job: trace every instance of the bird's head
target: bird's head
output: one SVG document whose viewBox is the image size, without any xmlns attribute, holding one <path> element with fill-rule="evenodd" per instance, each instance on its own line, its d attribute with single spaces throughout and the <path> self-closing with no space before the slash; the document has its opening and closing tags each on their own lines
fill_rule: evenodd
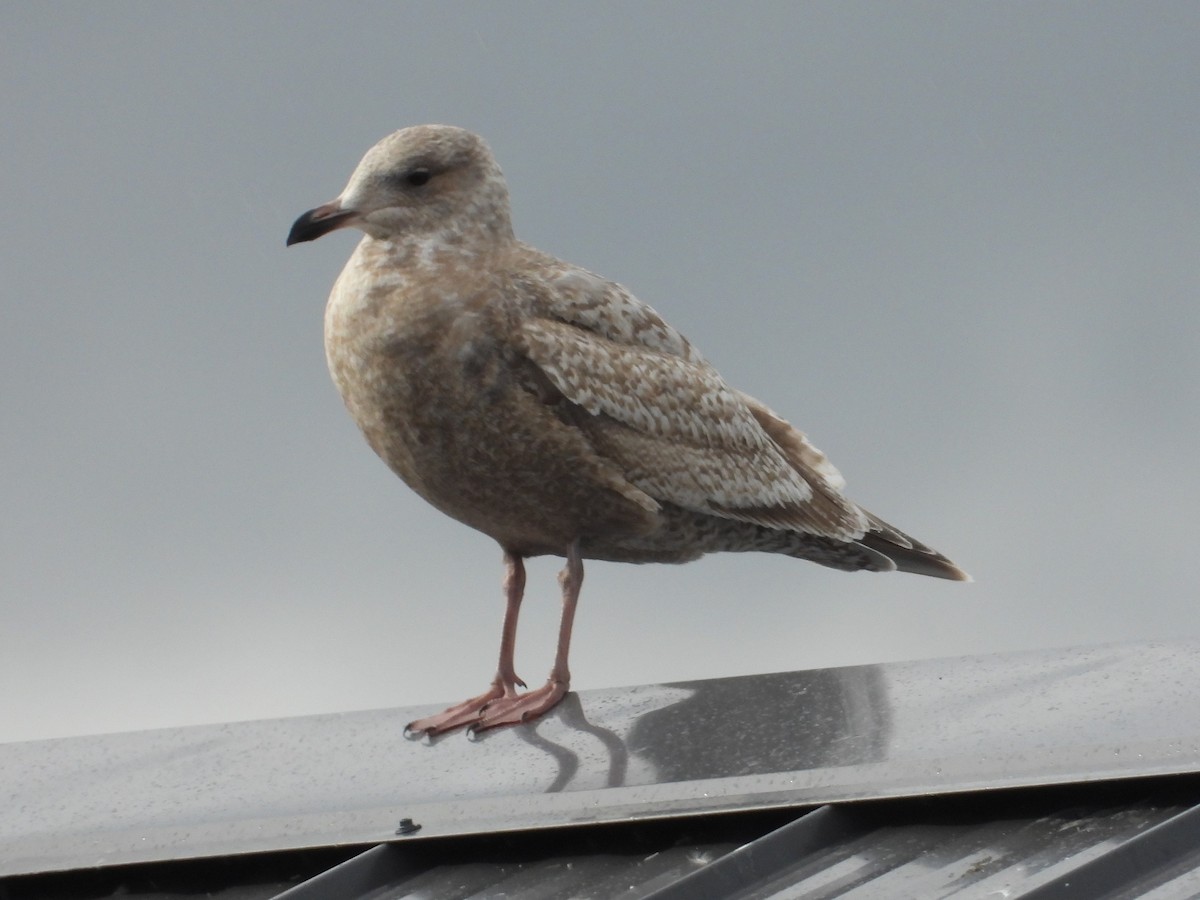
<svg viewBox="0 0 1200 900">
<path fill-rule="evenodd" d="M 480 232 L 491 237 L 512 238 L 508 193 L 501 171 L 484 139 L 464 129 L 441 125 L 425 125 L 406 128 L 389 135 L 369 150 L 354 171 L 344 191 L 334 200 L 304 213 L 295 221 L 287 239 L 287 245 L 313 240 L 339 228 L 353 226 L 380 240 L 422 239 L 437 235 L 452 243 L 461 242 Z"/>
</svg>

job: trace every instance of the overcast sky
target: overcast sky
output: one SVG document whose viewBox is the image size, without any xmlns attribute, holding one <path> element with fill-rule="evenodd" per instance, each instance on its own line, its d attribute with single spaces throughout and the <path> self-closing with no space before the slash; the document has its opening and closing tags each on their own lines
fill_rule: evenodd
<svg viewBox="0 0 1200 900">
<path fill-rule="evenodd" d="M 759 397 L 811 436 L 847 477 L 852 498 L 949 555 L 977 578 L 971 586 L 904 575 L 848 575 L 784 557 L 723 555 L 680 567 L 588 564 L 571 659 L 576 689 L 1098 642 L 1200 638 L 1196 566 L 1200 373 L 1200 7 L 1198 3 L 868 3 L 729 5 L 701 14 L 693 4 L 7 4 L 0 23 L 3 318 L 0 330 L 0 741 L 458 700 L 482 689 L 494 672 L 501 611 L 499 548 L 420 501 L 367 449 L 324 371 L 323 303 L 357 236 L 349 231 L 285 250 L 287 228 L 298 214 L 337 195 L 365 149 L 392 130 L 428 121 L 463 125 L 488 138 L 508 178 L 520 237 L 623 283 L 694 341 L 732 384 Z M 549 669 L 558 614 L 557 560 L 532 562 L 517 667 L 532 684 Z"/>
</svg>

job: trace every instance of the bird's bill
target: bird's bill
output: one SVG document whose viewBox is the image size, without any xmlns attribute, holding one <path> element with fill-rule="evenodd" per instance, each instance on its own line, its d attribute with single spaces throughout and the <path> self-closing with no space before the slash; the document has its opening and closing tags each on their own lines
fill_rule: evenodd
<svg viewBox="0 0 1200 900">
<path fill-rule="evenodd" d="M 342 208 L 339 201 L 336 200 L 303 213 L 293 224 L 286 241 L 287 246 L 302 242 L 312 241 L 332 231 L 349 225 L 359 214 L 357 210 Z"/>
</svg>

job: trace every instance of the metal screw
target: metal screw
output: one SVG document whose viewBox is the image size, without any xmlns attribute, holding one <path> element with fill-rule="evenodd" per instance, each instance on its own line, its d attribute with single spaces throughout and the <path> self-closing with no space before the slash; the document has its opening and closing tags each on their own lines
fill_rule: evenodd
<svg viewBox="0 0 1200 900">
<path fill-rule="evenodd" d="M 413 822 L 412 818 L 402 818 L 395 832 L 396 835 L 410 835 L 415 833 L 420 830 L 422 826 Z"/>
</svg>

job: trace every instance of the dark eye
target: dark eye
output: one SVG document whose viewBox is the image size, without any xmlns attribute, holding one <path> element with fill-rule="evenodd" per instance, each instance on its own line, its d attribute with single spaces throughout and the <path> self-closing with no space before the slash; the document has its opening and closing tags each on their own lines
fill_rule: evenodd
<svg viewBox="0 0 1200 900">
<path fill-rule="evenodd" d="M 403 181 L 408 185 L 414 187 L 421 187 L 428 183 L 431 178 L 431 173 L 429 169 L 423 168 L 417 168 L 407 172 L 403 177 Z"/>
</svg>

